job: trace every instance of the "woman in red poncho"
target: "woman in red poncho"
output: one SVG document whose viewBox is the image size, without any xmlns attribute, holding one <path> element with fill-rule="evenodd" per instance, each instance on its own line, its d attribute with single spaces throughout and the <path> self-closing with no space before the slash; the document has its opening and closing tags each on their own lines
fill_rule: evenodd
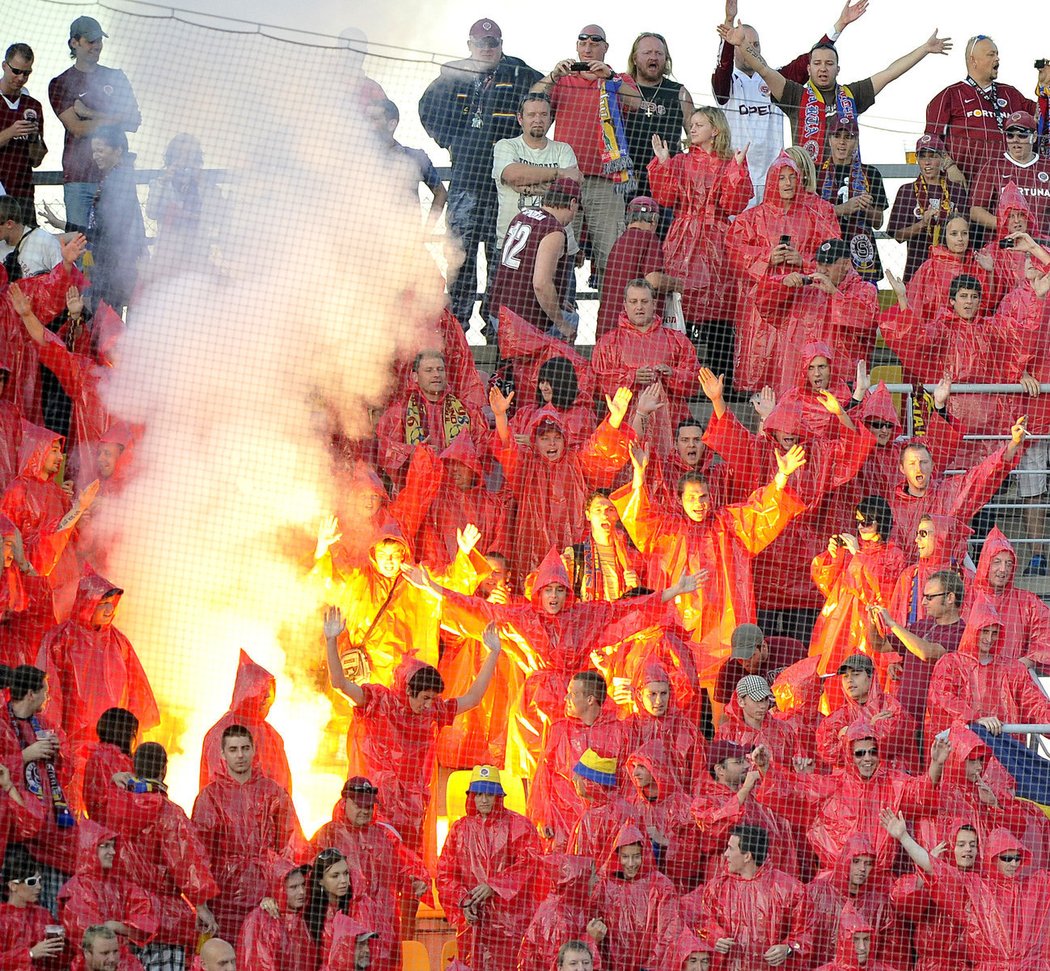
<svg viewBox="0 0 1050 971">
<path fill-rule="evenodd" d="M 90 748 L 81 779 L 74 779 L 74 793 L 79 794 L 82 785 L 83 798 L 75 804 L 85 808 L 90 818 L 101 821 L 104 812 L 107 792 L 113 784 L 113 775 L 120 773 L 133 774 L 132 750 L 139 733 L 139 721 L 132 712 L 120 707 L 112 707 L 101 713 L 95 727 L 98 743 Z"/>
<path fill-rule="evenodd" d="M 707 348 L 706 358 L 717 372 L 732 373 L 732 324 L 736 317 L 737 285 L 729 271 L 724 240 L 732 218 L 745 210 L 754 190 L 746 161 L 748 145 L 732 151 L 731 133 L 723 111 L 715 106 L 695 109 L 689 121 L 690 150 L 671 156 L 667 145 L 657 134 L 652 137 L 654 156 L 648 166 L 651 191 L 660 205 L 673 210 L 674 216 L 664 247 L 668 273 L 683 281 L 682 302 L 685 320 L 696 329 L 696 339 Z"/>
<path fill-rule="evenodd" d="M 491 766 L 475 766 L 466 794 L 466 815 L 452 823 L 436 871 L 439 900 L 456 931 L 459 954 L 471 968 L 511 967 L 536 905 L 536 869 L 541 851 L 535 828 L 526 817 L 506 809 L 499 771 Z"/>
<path fill-rule="evenodd" d="M 352 876 L 347 859 L 338 849 L 326 848 L 314 858 L 308 878 L 308 897 L 303 917 L 316 954 L 320 955 L 323 964 L 327 961 L 333 944 L 334 926 L 337 915 L 349 916 L 351 903 L 356 895 L 352 882 Z"/>
<path fill-rule="evenodd" d="M 816 249 L 822 242 L 842 235 L 833 207 L 804 187 L 799 167 L 787 153 L 780 153 L 767 172 L 765 196 L 761 203 L 739 215 L 725 237 L 732 270 L 740 288 L 741 300 L 737 317 L 735 386 L 739 389 L 757 390 L 774 384 L 781 347 L 777 329 L 761 317 L 755 305 L 755 285 L 768 275 L 784 275 L 793 271 L 807 273 L 813 268 Z"/>
<path fill-rule="evenodd" d="M 4 891 L 6 902 L 0 904 L 0 967 L 7 971 L 59 971 L 69 965 L 62 960 L 66 943 L 64 937 L 47 935 L 47 928 L 55 924 L 54 916 L 37 902 L 43 887 L 38 865 L 22 847 L 12 847 L 3 867 Z"/>
<path fill-rule="evenodd" d="M 862 499 L 855 511 L 856 537 L 848 533 L 835 534 L 830 537 L 827 550 L 814 558 L 811 570 L 812 579 L 826 599 L 813 631 L 809 654 L 822 656 L 820 674 L 836 674 L 844 658 L 853 654 L 864 654 L 872 659 L 879 674 L 880 687 L 886 688 L 888 663 L 873 640 L 871 607 L 887 605 L 894 585 L 906 563 L 905 555 L 890 538 L 894 519 L 888 503 L 879 496 Z M 834 710 L 843 704 L 841 690 L 834 681 L 828 681 L 825 690 L 830 708 Z"/>
<path fill-rule="evenodd" d="M 95 727 L 103 710 L 116 707 L 126 708 L 137 717 L 141 730 L 147 731 L 159 723 L 159 710 L 146 674 L 130 641 L 112 623 L 124 591 L 89 568 L 80 581 L 70 619 L 50 631 L 41 643 L 38 665 L 48 673 L 50 693 L 50 713 L 67 734 L 70 754 L 74 762 L 74 777 L 80 776 L 95 738 Z"/>
<path fill-rule="evenodd" d="M 141 971 L 142 965 L 130 950 L 129 943 L 141 947 L 148 943 L 156 932 L 158 923 L 152 898 L 140 887 L 124 876 L 118 849 L 118 838 L 114 832 L 88 820 L 78 823 L 78 862 L 75 876 L 65 884 L 59 895 L 59 915 L 69 942 L 80 942 L 88 927 L 111 922 L 120 939 L 121 954 L 119 971 Z"/>
<path fill-rule="evenodd" d="M 550 893 L 538 906 L 523 937 L 517 959 L 517 971 L 550 971 L 554 967 L 561 944 L 572 939 L 583 940 L 593 955 L 595 969 L 601 968 L 597 940 L 601 923 L 593 915 L 591 892 L 595 874 L 595 863 L 589 858 L 557 853 L 541 858 L 539 865 L 545 870 L 551 885 Z"/>
<path fill-rule="evenodd" d="M 994 264 L 987 256 L 974 253 L 970 248 L 970 229 L 968 220 L 963 215 L 957 215 L 948 221 L 944 228 L 943 245 L 931 247 L 930 255 L 913 276 L 907 285 L 908 304 L 921 320 L 929 320 L 937 316 L 949 304 L 949 285 L 952 279 L 962 274 L 977 278 L 985 292 L 989 292 Z"/>
<path fill-rule="evenodd" d="M 291 794 L 292 790 L 292 779 L 282 736 L 265 720 L 275 699 L 276 679 L 272 674 L 252 660 L 242 648 L 239 653 L 238 664 L 229 711 L 207 731 L 202 744 L 199 785 L 202 789 L 218 775 L 223 764 L 221 752 L 223 731 L 232 724 L 239 724 L 248 729 L 252 736 L 256 754 L 255 765 L 261 773 Z"/>
</svg>

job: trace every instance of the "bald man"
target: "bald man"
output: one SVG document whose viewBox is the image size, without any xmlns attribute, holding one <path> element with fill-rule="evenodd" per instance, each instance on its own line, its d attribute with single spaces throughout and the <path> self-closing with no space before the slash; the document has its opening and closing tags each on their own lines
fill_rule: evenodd
<svg viewBox="0 0 1050 971">
<path fill-rule="evenodd" d="M 219 938 L 212 938 L 203 945 L 198 958 L 201 971 L 236 971 L 236 957 L 234 949 L 229 943 Z"/>
</svg>

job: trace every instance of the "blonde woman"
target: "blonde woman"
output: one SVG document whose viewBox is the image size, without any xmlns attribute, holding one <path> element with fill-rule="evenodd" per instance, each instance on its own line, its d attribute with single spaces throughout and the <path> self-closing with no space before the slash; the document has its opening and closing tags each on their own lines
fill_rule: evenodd
<svg viewBox="0 0 1050 971">
<path fill-rule="evenodd" d="M 666 143 L 657 136 L 653 137 L 654 157 L 648 168 L 651 190 L 658 203 L 673 210 L 674 218 L 664 249 L 668 273 L 684 281 L 682 304 L 689 335 L 715 373 L 730 373 L 733 355 L 732 323 L 736 313 L 736 291 L 725 257 L 725 237 L 732 217 L 744 211 L 754 191 L 746 160 L 748 146 L 732 151 L 730 131 L 722 109 L 702 106 L 694 111 L 689 121 L 689 151 L 672 157 Z"/>
</svg>

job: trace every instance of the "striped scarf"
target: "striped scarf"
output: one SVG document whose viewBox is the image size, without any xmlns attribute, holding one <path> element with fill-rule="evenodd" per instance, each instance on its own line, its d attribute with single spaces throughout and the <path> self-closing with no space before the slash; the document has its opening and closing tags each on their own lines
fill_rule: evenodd
<svg viewBox="0 0 1050 971">
<path fill-rule="evenodd" d="M 628 152 L 626 136 L 623 124 L 619 102 L 618 93 L 623 82 L 622 78 L 612 77 L 599 82 L 599 117 L 602 140 L 601 157 L 603 175 L 617 185 L 618 191 L 625 192 L 632 191 L 636 186 L 633 170 L 633 162 Z"/>
<path fill-rule="evenodd" d="M 827 107 L 824 97 L 811 80 L 804 87 L 800 104 L 799 115 L 802 128 L 800 141 L 802 146 L 810 155 L 819 170 L 823 165 L 827 139 Z M 857 120 L 857 115 L 855 101 L 848 86 L 836 86 L 836 112 L 838 117 L 845 120 Z"/>
<path fill-rule="evenodd" d="M 428 412 L 425 400 L 420 400 L 421 396 L 413 391 L 406 402 L 404 424 L 406 445 L 417 445 L 428 441 L 432 431 L 429 427 Z M 463 405 L 453 394 L 447 394 L 442 403 L 442 415 L 443 425 L 440 442 L 434 441 L 428 442 L 432 447 L 447 446 L 462 432 L 469 429 L 470 417 Z"/>
</svg>

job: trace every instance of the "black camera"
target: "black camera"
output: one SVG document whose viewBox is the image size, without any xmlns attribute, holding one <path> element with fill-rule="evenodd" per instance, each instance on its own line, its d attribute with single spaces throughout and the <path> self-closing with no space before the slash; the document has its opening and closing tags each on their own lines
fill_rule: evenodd
<svg viewBox="0 0 1050 971">
<path fill-rule="evenodd" d="M 589 67 L 588 63 L 584 62 L 573 62 L 570 67 L 570 71 L 575 72 L 585 72 L 589 71 Z"/>
</svg>

